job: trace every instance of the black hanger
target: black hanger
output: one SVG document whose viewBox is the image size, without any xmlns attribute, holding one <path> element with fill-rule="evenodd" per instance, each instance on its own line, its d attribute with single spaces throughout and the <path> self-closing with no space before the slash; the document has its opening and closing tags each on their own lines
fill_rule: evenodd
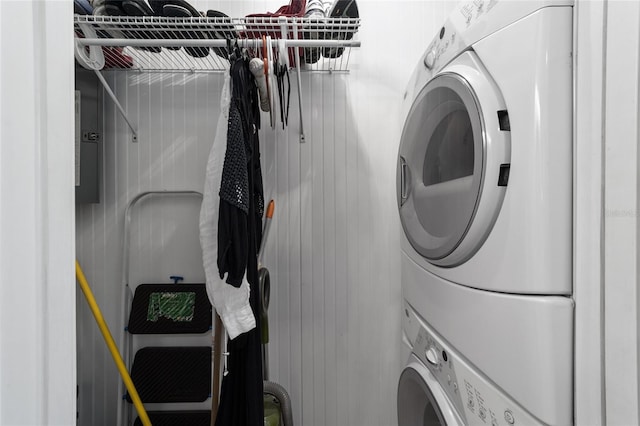
<svg viewBox="0 0 640 426">
<path fill-rule="evenodd" d="M 278 63 L 276 66 L 276 73 L 278 88 L 278 93 L 280 101 L 280 111 L 281 119 L 283 126 L 283 130 L 288 124 L 288 120 L 291 88 L 289 75 L 289 71 L 286 65 Z M 285 90 L 286 92 L 286 99 L 285 96 Z M 286 84 L 285 81 L 285 76 L 286 78 Z"/>
<path fill-rule="evenodd" d="M 237 39 L 233 39 L 233 47 L 232 44 L 232 40 L 230 39 L 226 39 L 227 49 L 229 61 L 232 62 L 239 59 L 243 58 L 243 53 L 239 46 Z"/>
<path fill-rule="evenodd" d="M 232 49 L 231 46 L 231 39 L 227 38 L 226 39 L 226 48 L 227 58 L 230 62 L 231 60 Z"/>
</svg>

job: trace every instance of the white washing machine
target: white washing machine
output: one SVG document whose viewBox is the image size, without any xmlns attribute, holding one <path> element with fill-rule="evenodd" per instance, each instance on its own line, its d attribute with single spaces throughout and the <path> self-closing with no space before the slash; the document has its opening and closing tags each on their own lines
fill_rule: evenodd
<svg viewBox="0 0 640 426">
<path fill-rule="evenodd" d="M 542 424 L 520 406 L 500 389 L 475 369 L 440 336 L 419 318 L 411 308 L 407 307 L 405 324 L 415 336 L 408 362 L 400 377 L 397 397 L 399 425 L 444 425 L 455 426 L 469 424 L 505 425 L 509 426 L 517 424 L 533 426 Z"/>
<path fill-rule="evenodd" d="M 412 77 L 405 98 L 406 119 L 398 155 L 398 204 L 404 235 L 402 246 L 402 280 L 406 319 L 415 312 L 442 347 L 448 347 L 470 371 L 490 385 L 485 392 L 502 396 L 494 414 L 506 407 L 515 416 L 495 416 L 496 424 L 573 424 L 572 184 L 572 1 L 559 0 L 535 1 L 476 0 L 460 3 L 427 49 Z M 418 333 L 406 320 L 403 328 L 405 341 L 412 352 L 406 371 L 412 370 L 427 347 L 420 346 Z M 471 414 L 453 401 L 453 411 L 465 424 L 486 424 L 495 420 L 492 416 L 482 418 L 478 410 Z M 399 404 L 399 426 L 422 424 L 401 417 L 408 408 Z M 443 388 L 442 377 L 432 374 Z"/>
</svg>

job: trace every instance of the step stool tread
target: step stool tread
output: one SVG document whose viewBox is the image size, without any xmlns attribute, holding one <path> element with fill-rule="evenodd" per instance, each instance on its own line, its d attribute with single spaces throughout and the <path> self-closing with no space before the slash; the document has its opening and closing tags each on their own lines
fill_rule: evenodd
<svg viewBox="0 0 640 426">
<path fill-rule="evenodd" d="M 192 284 L 186 283 L 178 284 L 141 284 L 136 288 L 129 317 L 128 331 L 133 334 L 197 334 L 204 333 L 210 330 L 212 322 L 212 307 L 206 292 L 205 284 L 197 283 Z"/>
<path fill-rule="evenodd" d="M 211 416 L 211 411 L 153 411 L 147 413 L 153 425 L 154 426 L 210 426 Z M 134 421 L 134 426 L 142 426 L 142 423 L 139 417 Z"/>
<path fill-rule="evenodd" d="M 201 402 L 210 397 L 212 367 L 211 346 L 199 346 L 197 347 L 148 347 L 142 348 L 136 352 L 131 372 L 131 376 L 142 401 L 150 403 L 191 402 Z M 127 395 L 127 401 L 131 402 L 129 395 Z"/>
</svg>

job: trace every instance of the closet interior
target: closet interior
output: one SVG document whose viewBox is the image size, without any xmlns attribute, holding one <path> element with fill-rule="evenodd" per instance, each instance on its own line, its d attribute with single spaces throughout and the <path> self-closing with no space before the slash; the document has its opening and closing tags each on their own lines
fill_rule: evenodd
<svg viewBox="0 0 640 426">
<path fill-rule="evenodd" d="M 150 299 L 170 294 L 202 314 L 204 275 L 198 232 L 201 192 L 204 185 L 206 162 L 216 129 L 225 72 L 229 72 L 229 51 L 241 50 L 243 55 L 260 60 L 267 90 L 262 102 L 260 135 L 266 200 L 275 199 L 277 209 L 288 215 L 306 202 L 296 186 L 304 184 L 303 152 L 322 140 L 325 129 L 345 122 L 328 116 L 345 112 L 344 94 L 354 48 L 359 47 L 360 18 L 315 19 L 267 14 L 234 18 L 210 11 L 206 17 L 183 17 L 74 15 L 76 54 L 76 135 L 77 179 L 76 199 L 77 257 L 85 269 L 133 379 L 157 390 L 167 386 L 161 376 L 183 376 L 181 387 L 196 387 L 194 398 L 184 395 L 163 400 L 153 390 L 140 392 L 149 412 L 188 413 L 191 422 L 205 422 L 212 404 L 209 386 L 211 373 L 212 330 L 186 331 L 185 336 L 164 330 L 137 332 L 134 319 L 148 315 L 147 306 L 136 307 L 138 291 Z M 102 343 L 81 294 L 78 298 L 78 424 L 140 424 L 130 398 Z M 296 281 L 296 290 L 274 282 L 270 300 L 277 317 L 272 322 L 271 352 L 278 354 L 279 345 L 289 340 L 287 327 L 303 327 L 300 318 L 304 284 Z M 283 381 L 292 396 L 296 424 L 302 420 L 302 378 L 288 377 L 286 354 L 273 359 L 276 380 Z M 298 239 L 298 248 L 307 231 L 299 228 L 300 235 L 276 226 L 274 240 L 267 243 L 263 263 L 275 262 L 281 245 Z M 272 265 L 273 281 L 289 280 L 286 265 Z M 175 369 L 175 363 L 186 360 L 191 369 Z M 318 94 L 325 120 L 318 123 Z M 158 298 L 156 317 L 166 315 Z M 283 176 L 294 178 L 278 185 Z M 307 364 L 300 352 L 298 363 Z M 144 360 L 135 367 L 138 355 Z M 336 150 L 340 141 L 331 141 Z"/>
</svg>

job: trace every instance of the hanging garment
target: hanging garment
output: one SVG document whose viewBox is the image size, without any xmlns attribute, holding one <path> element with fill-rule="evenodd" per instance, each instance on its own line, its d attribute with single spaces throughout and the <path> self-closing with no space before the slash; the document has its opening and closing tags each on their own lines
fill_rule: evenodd
<svg viewBox="0 0 640 426">
<path fill-rule="evenodd" d="M 212 304 L 221 318 L 228 334 L 231 339 L 254 328 L 256 324 L 249 302 L 250 286 L 245 276 L 239 288 L 226 284 L 219 275 L 217 266 L 218 250 L 218 235 L 219 191 L 223 166 L 227 144 L 227 136 L 229 109 L 231 97 L 230 76 L 226 74 L 224 82 L 221 99 L 221 112 L 218 122 L 216 134 L 210 153 L 207 165 L 205 185 L 200 216 L 200 240 L 203 253 L 203 263 L 205 272 L 207 293 Z"/>
<path fill-rule="evenodd" d="M 264 211 L 263 192 L 259 158 L 258 122 L 259 112 L 255 98 L 257 92 L 253 75 L 246 60 L 240 58 L 231 68 L 233 93 L 229 109 L 229 121 L 227 139 L 227 148 L 225 156 L 220 189 L 220 202 L 218 234 L 218 267 L 221 279 L 227 274 L 226 282 L 235 287 L 240 286 L 250 256 L 255 256 L 249 251 L 249 239 L 254 239 L 254 243 L 259 247 L 261 236 L 261 222 Z M 258 231 L 250 236 L 248 232 L 250 222 L 256 222 Z M 249 210 L 253 204 L 253 213 Z M 252 179 L 248 178 L 251 173 Z"/>
<path fill-rule="evenodd" d="M 236 236 L 235 232 L 227 228 L 245 220 L 247 241 L 234 241 L 230 244 L 246 244 L 246 276 L 251 288 L 258 289 L 257 251 L 261 240 L 261 220 L 264 208 L 258 135 L 259 121 L 259 111 L 257 89 L 246 59 L 239 57 L 232 59 L 230 72 L 232 79 L 233 94 L 230 108 L 237 108 L 243 140 L 239 140 L 234 136 L 228 139 L 228 144 L 239 143 L 245 150 L 247 184 L 242 183 L 241 188 L 248 188 L 248 194 L 237 194 L 230 200 L 223 198 L 221 190 L 219 228 L 220 236 L 224 231 L 232 240 Z M 227 347 L 229 354 L 227 359 L 228 374 L 223 378 L 220 405 L 215 426 L 264 426 L 263 379 L 260 331 L 259 304 L 259 293 L 253 290 L 250 294 L 250 304 L 256 320 L 257 327 L 229 341 Z M 236 178 L 245 174 L 232 169 L 223 174 L 223 178 Z M 241 157 L 240 149 L 236 147 L 226 151 L 236 153 Z M 239 123 L 229 120 L 229 130 Z M 245 213 L 244 204 L 239 200 L 246 200 L 248 204 Z M 230 112 L 230 119 L 236 114 Z M 225 155 L 225 167 L 227 162 Z"/>
<path fill-rule="evenodd" d="M 250 149 L 248 142 L 251 136 L 243 125 L 237 98 L 232 98 L 229 112 L 227 145 L 220 189 L 220 206 L 218 244 L 218 267 L 221 279 L 227 274 L 227 283 L 239 288 L 246 269 L 248 257 L 248 221 L 250 198 L 247 155 L 248 156 Z"/>
</svg>

